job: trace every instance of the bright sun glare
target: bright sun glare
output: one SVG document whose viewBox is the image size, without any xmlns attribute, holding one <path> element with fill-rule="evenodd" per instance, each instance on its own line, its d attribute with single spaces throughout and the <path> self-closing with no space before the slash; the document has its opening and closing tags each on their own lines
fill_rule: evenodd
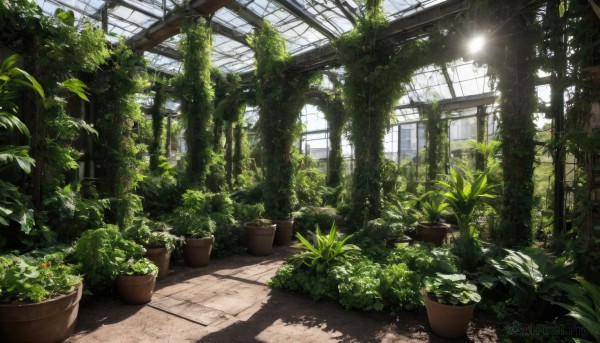
<svg viewBox="0 0 600 343">
<path fill-rule="evenodd" d="M 480 35 L 471 39 L 468 44 L 468 49 L 469 53 L 473 54 L 477 53 L 482 50 L 485 45 L 485 40 L 484 36 Z"/>
</svg>

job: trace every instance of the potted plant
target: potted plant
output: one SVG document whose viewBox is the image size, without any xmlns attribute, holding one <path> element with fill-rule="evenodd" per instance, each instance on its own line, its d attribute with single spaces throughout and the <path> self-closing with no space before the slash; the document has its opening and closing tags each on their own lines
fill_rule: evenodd
<svg viewBox="0 0 600 343">
<path fill-rule="evenodd" d="M 168 274 L 170 261 L 170 257 L 172 252 L 182 239 L 178 236 L 174 235 L 169 232 L 172 228 L 166 224 L 161 222 L 152 222 L 142 217 L 136 225 L 129 228 L 122 235 L 128 239 L 132 239 L 137 243 L 143 245 L 146 249 L 145 257 L 146 257 L 156 264 L 159 269 L 157 279 L 165 278 Z"/>
<path fill-rule="evenodd" d="M 185 264 L 190 267 L 200 267 L 207 266 L 210 260 L 210 256 L 215 238 L 213 234 L 216 228 L 215 222 L 208 216 L 198 216 L 191 212 L 186 213 L 182 211 L 178 211 L 177 216 L 177 222 L 173 223 L 176 233 L 184 237 L 183 253 Z"/>
<path fill-rule="evenodd" d="M 425 300 L 428 318 L 430 326 L 433 332 L 438 335 L 445 338 L 457 338 L 465 335 L 469 324 L 471 320 L 475 304 L 481 300 L 480 296 L 475 285 L 468 282 L 465 275 L 461 274 L 445 274 L 437 273 L 436 277 L 426 277 L 424 281 L 426 286 L 425 295 Z"/>
<path fill-rule="evenodd" d="M 456 217 L 458 224 L 459 238 L 455 240 L 455 248 L 463 266 L 467 270 L 474 270 L 478 264 L 481 258 L 477 244 L 478 232 L 473 224 L 474 220 L 474 212 L 477 206 L 481 204 L 485 198 L 495 198 L 490 192 L 493 187 L 487 183 L 487 172 L 481 173 L 471 181 L 462 175 L 467 173 L 451 168 L 447 181 L 437 181 L 436 183 L 441 190 L 441 195 L 445 198 L 449 208 Z"/>
<path fill-rule="evenodd" d="M 82 294 L 82 278 L 72 266 L 65 265 L 62 260 L 62 253 L 57 253 L 50 257 L 35 258 L 24 256 L 5 255 L 0 257 L 0 336 L 4 342 L 58 342 L 67 339 L 73 332 L 78 314 L 79 304 Z"/>
<path fill-rule="evenodd" d="M 423 201 L 421 205 L 427 221 L 418 223 L 416 227 L 416 237 L 418 240 L 431 243 L 438 247 L 442 245 L 448 230 L 448 226 L 444 223 L 441 222 L 441 216 L 448 204 L 438 197 L 433 196 L 427 201 Z"/>
<path fill-rule="evenodd" d="M 147 303 L 151 301 L 152 296 L 156 281 L 159 268 L 150 260 L 147 258 L 143 258 L 136 260 L 131 258 L 123 268 L 120 274 L 117 278 L 116 283 L 118 291 L 123 302 L 136 305 Z"/>
<path fill-rule="evenodd" d="M 276 226 L 271 220 L 265 219 L 256 219 L 244 224 L 246 243 L 249 253 L 256 256 L 266 256 L 272 254 L 272 248 L 275 236 Z"/>
</svg>

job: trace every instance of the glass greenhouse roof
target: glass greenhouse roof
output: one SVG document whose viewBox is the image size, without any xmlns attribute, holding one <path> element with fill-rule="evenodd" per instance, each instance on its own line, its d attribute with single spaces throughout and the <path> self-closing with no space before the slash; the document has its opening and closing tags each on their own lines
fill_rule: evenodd
<svg viewBox="0 0 600 343">
<path fill-rule="evenodd" d="M 186 0 L 35 0 L 45 13 L 52 15 L 57 8 L 74 10 L 77 25 L 82 26 L 89 22 L 102 27 L 103 14 L 106 19 L 105 24 L 111 41 L 116 41 L 120 35 L 130 41 L 144 39 L 158 27 L 165 26 L 170 17 L 178 15 L 184 5 L 199 13 L 203 11 L 203 7 L 216 8 L 211 17 L 211 24 L 214 33 L 212 63 L 226 73 L 250 73 L 254 68 L 254 53 L 244 38 L 265 20 L 269 20 L 280 32 L 286 41 L 288 50 L 293 56 L 324 48 L 332 41 L 351 29 L 364 9 L 362 4 L 353 0 L 193 0 L 188 6 Z M 458 60 L 442 66 L 428 66 L 417 71 L 408 88 L 408 93 L 400 99 L 396 110 L 397 122 L 411 122 L 419 119 L 417 104 L 435 101 L 444 102 L 491 94 L 490 81 L 485 67 L 476 66 L 470 61 Z M 168 74 L 176 74 L 181 68 L 181 55 L 178 49 L 179 35 L 171 30 L 169 34 L 143 48 L 145 57 L 149 62 L 150 67 Z M 390 23 L 400 22 L 405 18 L 452 0 L 384 0 L 383 8 Z"/>
</svg>

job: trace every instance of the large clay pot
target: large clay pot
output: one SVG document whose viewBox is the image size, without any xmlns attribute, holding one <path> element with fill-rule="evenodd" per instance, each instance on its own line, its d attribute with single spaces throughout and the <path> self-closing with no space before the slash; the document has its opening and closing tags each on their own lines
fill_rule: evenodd
<svg viewBox="0 0 600 343">
<path fill-rule="evenodd" d="M 266 226 L 254 226 L 248 223 L 244 225 L 245 231 L 246 243 L 249 253 L 256 256 L 266 256 L 271 254 L 276 230 L 276 225 L 274 224 Z"/>
<path fill-rule="evenodd" d="M 0 305 L 0 337 L 2 342 L 11 342 L 16 343 L 25 342 L 48 343 L 60 342 L 66 339 L 73 333 L 75 326 L 79 308 L 79 304 L 82 294 L 82 287 L 80 284 L 75 291 L 70 293 L 37 303 L 23 304 L 8 304 Z"/>
<path fill-rule="evenodd" d="M 465 336 L 474 311 L 475 304 L 465 305 L 449 305 L 439 303 L 431 299 L 428 293 L 426 293 L 426 306 L 429 323 L 432 330 L 438 336 L 445 338 L 457 338 Z"/>
<path fill-rule="evenodd" d="M 289 217 L 288 219 L 276 220 L 271 220 L 272 223 L 276 225 L 276 228 L 274 242 L 277 245 L 290 245 L 292 240 L 292 236 L 294 219 Z"/>
<path fill-rule="evenodd" d="M 434 245 L 438 247 L 442 245 L 445 238 L 448 230 L 448 225 L 441 223 L 419 223 L 416 227 L 416 239 L 425 242 L 433 243 Z"/>
<path fill-rule="evenodd" d="M 185 244 L 183 247 L 183 252 L 184 256 L 185 264 L 190 267 L 201 267 L 206 266 L 209 264 L 212 247 L 214 240 L 214 236 L 209 236 L 211 237 L 197 238 L 185 237 Z"/>
<path fill-rule="evenodd" d="M 159 279 L 165 278 L 168 275 L 171 252 L 165 247 L 161 247 L 157 248 L 147 248 L 146 251 L 145 256 L 155 264 L 159 269 L 157 277 Z"/>
<path fill-rule="evenodd" d="M 116 281 L 118 290 L 122 300 L 125 303 L 135 305 L 145 304 L 151 301 L 152 295 L 155 287 L 157 272 L 144 275 L 119 275 Z"/>
</svg>

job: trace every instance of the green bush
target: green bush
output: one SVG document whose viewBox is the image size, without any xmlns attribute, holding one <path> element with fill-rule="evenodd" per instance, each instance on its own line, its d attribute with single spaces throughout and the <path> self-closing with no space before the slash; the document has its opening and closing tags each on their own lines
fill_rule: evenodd
<svg viewBox="0 0 600 343">
<path fill-rule="evenodd" d="M 113 226 L 107 226 L 109 227 L 86 231 L 75 243 L 75 256 L 81 269 L 85 274 L 84 280 L 92 291 L 110 291 L 113 287 L 113 283 L 117 276 L 122 273 L 130 259 L 137 260 L 143 257 L 145 251 L 143 247 L 132 241 L 124 239 L 119 231 Z"/>
<path fill-rule="evenodd" d="M 398 308 L 402 310 L 414 310 L 423 305 L 422 294 L 424 287 L 423 278 L 418 271 L 414 271 L 409 269 L 405 263 L 398 263 L 396 264 L 389 264 L 384 267 L 381 272 L 381 292 L 386 305 L 391 308 Z"/>
<path fill-rule="evenodd" d="M 341 264 L 334 266 L 330 269 L 329 273 L 336 281 L 338 285 L 338 290 L 339 302 L 347 309 L 360 309 L 366 311 L 379 311 L 383 309 L 384 303 L 380 289 L 380 282 L 379 275 L 381 271 L 380 265 L 372 262 L 365 258 L 351 261 L 346 260 Z"/>
<path fill-rule="evenodd" d="M 331 228 L 339 217 L 335 209 L 330 207 L 320 207 L 308 206 L 300 209 L 294 216 L 295 218 L 294 225 L 297 231 L 305 235 L 309 231 L 315 232 L 317 225 L 321 228 Z"/>
<path fill-rule="evenodd" d="M 152 273 L 158 273 L 158 267 L 150 260 L 146 258 L 142 258 L 138 260 L 129 259 L 123 269 L 121 274 L 130 276 L 135 275 L 141 276 L 142 275 L 146 275 Z"/>
<path fill-rule="evenodd" d="M 308 168 L 304 169 L 300 169 L 296 174 L 294 180 L 294 188 L 299 206 L 321 206 L 323 203 L 323 196 L 326 191 L 325 184 L 325 175 L 319 170 L 315 168 Z"/>
</svg>

